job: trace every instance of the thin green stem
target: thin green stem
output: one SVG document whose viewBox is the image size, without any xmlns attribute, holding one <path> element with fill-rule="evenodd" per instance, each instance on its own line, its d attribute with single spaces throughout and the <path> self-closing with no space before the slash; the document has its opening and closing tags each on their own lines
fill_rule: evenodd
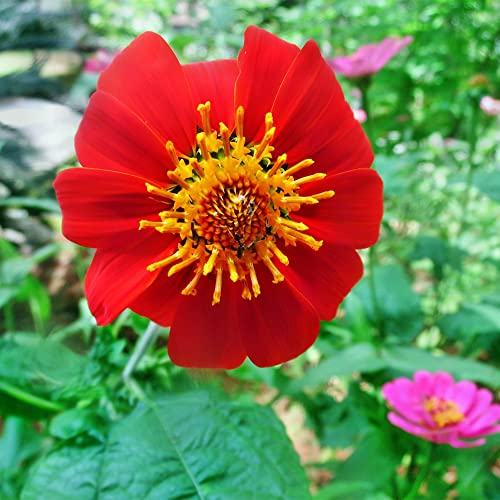
<svg viewBox="0 0 500 500">
<path fill-rule="evenodd" d="M 130 379 L 137 365 L 148 349 L 156 340 L 161 329 L 161 327 L 154 322 L 150 322 L 144 334 L 140 337 L 128 362 L 122 374 L 122 379 L 127 383 Z"/>
<path fill-rule="evenodd" d="M 54 411 L 58 412 L 62 411 L 66 408 L 59 404 L 53 402 L 34 395 L 9 383 L 5 381 L 0 381 L 0 390 L 6 394 L 24 403 L 46 410 Z"/>
<path fill-rule="evenodd" d="M 374 247 L 373 246 L 369 248 L 368 258 L 369 276 L 368 276 L 370 292 L 374 309 L 376 325 L 381 338 L 384 338 L 386 334 L 382 310 L 378 298 L 374 271 L 376 263 L 376 259 Z M 366 77 L 359 80 L 359 85 L 361 92 L 361 105 L 366 114 L 367 118 L 364 127 L 369 139 L 373 144 L 374 138 L 371 117 L 371 111 L 368 92 L 371 85 L 371 81 L 370 77 Z"/>
<path fill-rule="evenodd" d="M 431 468 L 433 457 L 434 452 L 436 448 L 436 443 L 430 443 L 427 456 L 425 461 L 408 493 L 404 496 L 404 500 L 412 500 L 418 497 L 419 491 L 422 485 L 427 478 L 429 474 Z"/>
<path fill-rule="evenodd" d="M 385 338 L 386 334 L 385 324 L 382 309 L 379 302 L 378 298 L 376 282 L 375 277 L 375 271 L 376 259 L 375 250 L 373 246 L 369 248 L 368 255 L 368 263 L 369 273 L 368 280 L 370 292 L 374 309 L 375 317 L 375 321 L 379 334 L 381 338 Z"/>
<path fill-rule="evenodd" d="M 15 331 L 15 316 L 13 311 L 13 307 L 11 303 L 7 303 L 4 307 L 4 320 L 7 333 L 9 331 Z"/>
<path fill-rule="evenodd" d="M 466 229 L 468 221 L 467 215 L 470 202 L 472 185 L 473 185 L 473 178 L 475 169 L 474 158 L 477 144 L 478 134 L 477 126 L 478 122 L 477 117 L 479 107 L 477 100 L 471 98 L 470 101 L 471 108 L 469 119 L 469 123 L 468 138 L 470 146 L 469 149 L 469 156 L 467 164 L 467 170 L 463 195 L 461 215 L 459 223 L 458 236 Z"/>
</svg>

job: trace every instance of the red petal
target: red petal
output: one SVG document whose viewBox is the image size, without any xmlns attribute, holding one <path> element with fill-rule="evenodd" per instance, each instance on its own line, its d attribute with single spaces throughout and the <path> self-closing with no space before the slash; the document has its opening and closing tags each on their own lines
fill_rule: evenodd
<svg viewBox="0 0 500 500">
<path fill-rule="evenodd" d="M 360 125 L 354 117 L 350 107 L 344 98 L 342 90 L 329 66 L 323 58 L 316 43 L 312 40 L 307 43 L 293 62 L 281 85 L 272 109 L 277 129 L 276 137 L 273 143 L 276 155 L 287 153 L 289 163 L 293 164 L 306 158 L 312 158 L 317 163 L 308 172 L 313 173 L 317 171 L 326 172 L 330 170 L 339 171 L 356 168 L 369 167 L 374 159 L 370 145 Z"/>
<path fill-rule="evenodd" d="M 63 215 L 62 231 L 66 238 L 80 245 L 88 247 L 118 247 L 121 241 L 125 243 L 135 239 L 142 240 L 146 231 L 139 232 L 139 223 L 140 219 L 158 220 L 158 213 L 165 209 L 165 205 L 151 199 L 146 190 L 145 180 L 139 177 L 112 171 L 83 168 L 70 168 L 59 173 L 54 183 L 57 196 Z"/>
<path fill-rule="evenodd" d="M 158 276 L 159 271 L 149 272 L 146 268 L 149 264 L 167 257 L 174 250 L 177 243 L 177 237 L 172 243 L 172 236 L 162 235 L 155 231 L 149 231 L 139 235 L 137 239 L 117 250 L 105 249 L 98 249 L 85 278 L 85 292 L 91 312 L 95 317 L 99 325 L 105 325 L 110 323 L 140 295 Z"/>
<path fill-rule="evenodd" d="M 107 169 L 129 173 L 160 181 L 167 181 L 167 167 L 172 168 L 172 163 L 165 149 L 165 142 L 150 126 L 114 97 L 102 91 L 97 91 L 91 98 L 87 109 L 75 138 L 75 146 L 79 161 L 86 167 Z"/>
<path fill-rule="evenodd" d="M 280 266 L 281 271 L 289 282 L 307 298 L 318 312 L 321 320 L 331 320 L 336 314 L 339 305 L 363 275 L 363 264 L 357 252 L 350 248 L 325 244 L 317 251 L 300 244 L 295 247 L 291 246 L 283 248 L 283 252 L 287 255 L 290 261 L 289 266 Z"/>
<path fill-rule="evenodd" d="M 237 286 L 225 278 L 222 288 L 222 298 L 219 304 L 212 306 L 212 297 L 215 284 L 215 280 L 212 275 L 202 277 L 197 287 L 197 296 L 184 296 L 175 314 L 168 343 L 168 352 L 173 362 L 179 366 L 198 368 L 217 368 L 230 369 L 238 367 L 244 360 L 246 355 L 237 326 L 238 316 L 237 301 L 244 301 L 238 295 Z"/>
<path fill-rule="evenodd" d="M 245 42 L 238 58 L 238 62 L 240 69 L 240 74 L 236 82 L 235 93 L 235 106 L 243 105 L 245 109 L 244 134 L 248 142 L 252 142 L 256 138 L 260 138 L 264 125 L 264 119 L 267 112 L 271 111 L 274 100 L 283 79 L 290 65 L 299 52 L 298 47 L 283 40 L 255 26 L 250 26 L 245 33 Z"/>
<path fill-rule="evenodd" d="M 356 169 L 368 168 L 372 165 L 374 158 L 373 152 L 369 141 L 360 124 L 355 119 L 355 123 L 337 128 L 335 132 L 329 137 L 318 151 L 312 152 L 305 157 L 312 158 L 315 162 L 308 173 L 332 171 L 334 173 L 340 173 Z"/>
<path fill-rule="evenodd" d="M 172 323 L 179 305 L 183 298 L 181 291 L 188 284 L 192 277 L 192 268 L 187 268 L 168 278 L 168 269 L 163 270 L 154 283 L 150 286 L 138 297 L 128 307 L 138 314 L 146 317 L 163 326 L 170 326 Z"/>
<path fill-rule="evenodd" d="M 290 360 L 301 354 L 313 344 L 317 337 L 319 330 L 319 319 L 317 311 L 303 295 L 285 282 L 273 284 L 268 276 L 270 272 L 261 265 L 256 267 L 261 289 L 261 295 L 249 301 L 243 300 L 238 304 L 238 315 L 240 330 L 248 356 L 257 366 L 264 367 L 276 365 Z"/>
<path fill-rule="evenodd" d="M 138 37 L 114 59 L 110 66 L 102 73 L 98 83 L 98 89 L 113 95 L 156 131 L 164 141 L 172 140 L 178 150 L 186 154 L 190 152 L 195 141 L 196 125 L 196 111 L 187 81 L 181 66 L 174 53 L 161 36 L 147 31 Z"/>
<path fill-rule="evenodd" d="M 375 244 L 378 239 L 383 212 L 383 185 L 381 179 L 376 171 L 369 169 L 358 169 L 335 175 L 331 175 L 320 181 L 308 184 L 301 189 L 300 194 L 305 196 L 328 190 L 334 190 L 335 194 L 332 198 L 320 201 L 319 204 L 304 206 L 292 218 L 304 222 L 310 229 L 310 233 L 316 237 L 337 245 L 343 245 L 358 248 L 365 248 Z"/>
<path fill-rule="evenodd" d="M 201 62 L 185 65 L 183 68 L 192 91 L 195 106 L 208 100 L 211 102 L 211 123 L 213 128 L 218 130 L 221 121 L 231 130 L 234 125 L 234 88 L 236 79 L 238 75 L 238 68 L 237 61 L 233 59 L 227 59 L 208 62 Z M 201 120 L 199 117 L 197 125 L 201 125 Z"/>
</svg>

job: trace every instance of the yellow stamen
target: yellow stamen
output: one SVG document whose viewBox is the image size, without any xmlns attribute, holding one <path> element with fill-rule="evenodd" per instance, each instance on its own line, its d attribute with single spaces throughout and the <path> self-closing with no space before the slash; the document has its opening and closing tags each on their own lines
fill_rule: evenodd
<svg viewBox="0 0 500 500">
<path fill-rule="evenodd" d="M 177 260 L 181 259 L 186 252 L 182 249 L 181 249 L 176 252 L 167 258 L 161 260 L 151 264 L 147 266 L 147 270 L 149 271 L 153 271 L 166 266 Z"/>
<path fill-rule="evenodd" d="M 203 267 L 200 262 L 200 264 L 195 273 L 195 275 L 185 288 L 180 292 L 184 295 L 196 295 L 196 287 L 200 279 L 203 274 Z"/>
<path fill-rule="evenodd" d="M 457 404 L 449 400 L 444 400 L 437 397 L 433 396 L 424 400 L 424 408 L 429 414 L 438 427 L 441 428 L 461 422 L 465 418 L 463 414 L 460 410 Z"/>
<path fill-rule="evenodd" d="M 176 219 L 184 219 L 184 215 L 182 212 L 174 211 L 161 211 L 163 212 L 159 212 L 159 216 L 163 219 L 173 218 Z"/>
<path fill-rule="evenodd" d="M 179 159 L 176 152 L 175 147 L 172 141 L 168 140 L 165 146 L 169 156 L 172 160 L 173 164 L 177 167 L 179 166 Z"/>
<path fill-rule="evenodd" d="M 212 301 L 212 305 L 214 305 L 220 302 L 221 295 L 222 289 L 222 281 L 223 269 L 222 264 L 217 265 L 216 274 L 216 280 Z"/>
<path fill-rule="evenodd" d="M 201 132 L 197 134 L 197 142 L 200 148 L 200 150 L 204 160 L 210 160 L 211 158 L 207 143 L 207 138 L 205 132 Z"/>
<path fill-rule="evenodd" d="M 315 250 L 319 250 L 324 242 L 321 240 L 319 241 L 311 236 L 304 233 L 291 228 L 285 227 L 287 228 L 283 228 L 284 233 L 285 232 L 296 240 L 300 241 Z"/>
<path fill-rule="evenodd" d="M 248 269 L 254 295 L 254 297 L 256 297 L 261 293 L 260 286 L 258 280 L 253 262 L 248 258 L 245 261 L 247 268 Z"/>
<path fill-rule="evenodd" d="M 243 138 L 244 113 L 244 109 L 241 105 L 237 108 L 236 113 L 236 121 L 235 125 L 236 129 L 236 136 L 239 138 Z"/>
<path fill-rule="evenodd" d="M 279 217 L 277 220 L 280 224 L 281 225 L 289 227 L 295 229 L 299 231 L 304 231 L 309 229 L 309 227 L 303 223 L 301 222 L 297 222 L 292 220 Z"/>
<path fill-rule="evenodd" d="M 287 256 L 276 246 L 275 242 L 271 241 L 268 241 L 267 245 L 276 256 L 281 263 L 287 266 L 289 265 L 289 260 Z"/>
<path fill-rule="evenodd" d="M 323 173 L 317 173 L 311 175 L 300 178 L 294 181 L 293 182 L 295 186 L 299 186 L 303 184 L 307 183 L 324 179 L 327 175 Z"/>
<path fill-rule="evenodd" d="M 173 171 L 169 171 L 167 174 L 170 180 L 187 190 L 191 189 L 190 188 L 189 184 L 176 173 Z"/>
<path fill-rule="evenodd" d="M 336 193 L 332 190 L 328 191 L 327 191 L 312 195 L 310 196 L 313 198 L 317 200 L 318 201 L 327 199 L 332 198 L 335 194 Z"/>
<path fill-rule="evenodd" d="M 230 279 L 234 282 L 238 281 L 239 277 L 240 277 L 238 272 L 237 271 L 235 263 L 232 256 L 230 254 L 226 254 L 226 259 L 230 275 Z"/>
<path fill-rule="evenodd" d="M 285 171 L 283 174 L 284 177 L 288 177 L 292 175 L 301 170 L 310 166 L 314 163 L 314 160 L 310 159 L 306 159 L 298 163 Z"/>
<path fill-rule="evenodd" d="M 166 190 L 166 189 L 159 188 L 147 182 L 145 183 L 147 191 L 147 192 L 155 195 L 169 199 L 175 201 L 177 197 L 177 195 L 176 194 Z"/>
<path fill-rule="evenodd" d="M 287 155 L 285 154 L 281 154 L 277 159 L 277 160 L 270 170 L 267 173 L 268 177 L 270 177 L 277 173 L 280 168 L 285 164 L 287 160 Z"/>
<path fill-rule="evenodd" d="M 302 185 L 325 179 L 325 173 L 316 173 L 295 179 L 295 174 L 314 163 L 312 159 L 306 159 L 288 167 L 286 153 L 274 158 L 272 142 L 276 133 L 272 113 L 265 114 L 265 131 L 260 141 L 247 144 L 244 135 L 244 108 L 239 105 L 235 115 L 235 128 L 233 133 L 223 122 L 219 123 L 219 131 L 212 129 L 210 117 L 211 104 L 208 100 L 197 107 L 201 117 L 202 131 L 196 135 L 196 149 L 190 157 L 176 151 L 174 144 L 168 140 L 165 146 L 175 168 L 166 173 L 172 184 L 162 187 L 146 183 L 147 192 L 158 197 L 157 201 L 167 204 L 166 209 L 158 213 L 160 220 L 140 220 L 139 229 L 151 228 L 161 233 L 178 234 L 178 248 L 173 254 L 146 267 L 150 272 L 168 266 L 167 276 L 171 276 L 191 267 L 195 271 L 181 293 L 185 295 L 194 295 L 201 277 L 214 273 L 215 283 L 212 298 L 212 305 L 220 303 L 224 273 L 240 288 L 243 299 L 250 300 L 258 297 L 262 292 L 256 270 L 265 267 L 271 272 L 273 284 L 284 280 L 284 275 L 277 266 L 278 261 L 283 266 L 293 265 L 281 249 L 289 245 L 303 244 L 315 250 L 319 249 L 323 243 L 305 232 L 309 229 L 306 224 L 293 220 L 293 214 L 305 205 L 316 204 L 335 195 L 333 191 L 326 191 L 309 196 L 299 196 Z"/>
<path fill-rule="evenodd" d="M 179 263 L 174 265 L 169 269 L 168 274 L 169 277 L 189 266 L 193 263 L 199 260 L 199 254 L 194 254 L 193 256 L 189 257 L 186 259 Z"/>
<path fill-rule="evenodd" d="M 211 254 L 203 269 L 203 275 L 207 275 L 212 272 L 219 253 L 221 251 L 216 247 L 214 247 L 211 252 Z"/>
<path fill-rule="evenodd" d="M 154 228 L 163 227 L 164 223 L 163 221 L 154 221 L 144 220 L 140 220 L 139 223 L 139 230 L 141 230 L 145 228 L 150 227 Z"/>
<path fill-rule="evenodd" d="M 269 145 L 273 138 L 276 130 L 275 126 L 274 128 L 273 126 L 270 130 L 265 133 L 263 141 L 260 143 L 256 151 L 255 156 L 255 160 L 258 162 L 267 154 L 269 149 Z"/>
<path fill-rule="evenodd" d="M 204 177 L 204 172 L 203 167 L 199 164 L 197 160 L 193 159 L 190 161 L 190 165 L 191 167 L 196 173 L 200 178 Z"/>
<path fill-rule="evenodd" d="M 221 122 L 220 125 L 220 133 L 223 145 L 224 151 L 225 156 L 229 158 L 231 156 L 230 139 L 230 132 L 226 125 L 225 124 Z"/>
<path fill-rule="evenodd" d="M 211 133 L 210 116 L 211 105 L 210 101 L 208 101 L 204 104 L 199 104 L 196 110 L 200 113 L 202 121 L 202 127 L 205 132 L 207 135 Z"/>
<path fill-rule="evenodd" d="M 309 204 L 314 204 L 318 203 L 318 201 L 315 197 L 311 196 L 307 197 L 295 196 L 285 196 L 287 197 L 283 197 L 281 201 L 284 203 L 288 203 Z"/>
<path fill-rule="evenodd" d="M 268 133 L 266 132 L 270 131 L 273 126 L 273 118 L 272 113 L 268 112 L 265 116 L 265 132 Z"/>
</svg>

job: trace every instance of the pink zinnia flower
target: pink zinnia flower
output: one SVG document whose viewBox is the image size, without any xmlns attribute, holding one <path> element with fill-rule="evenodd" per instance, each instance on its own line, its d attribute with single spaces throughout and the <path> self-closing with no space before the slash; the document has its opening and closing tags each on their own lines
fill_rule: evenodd
<svg viewBox="0 0 500 500">
<path fill-rule="evenodd" d="M 388 414 L 388 418 L 391 423 L 409 433 L 436 443 L 446 443 L 456 448 L 478 446 L 486 443 L 484 438 L 473 441 L 461 440 L 477 438 L 500 431 L 500 404 L 492 404 L 493 397 L 492 392 L 486 389 L 480 389 L 471 381 L 462 381 L 455 383 L 451 375 L 445 372 L 430 373 L 425 371 L 419 371 L 414 374 L 413 381 L 405 378 L 399 378 L 384 385 L 382 389 L 383 395 L 394 411 Z"/>
<path fill-rule="evenodd" d="M 93 56 L 86 60 L 84 67 L 84 71 L 90 73 L 100 73 L 108 67 L 119 52 L 120 51 L 109 51 L 105 49 L 99 49 Z"/>
<path fill-rule="evenodd" d="M 490 96 L 484 96 L 480 102 L 480 107 L 483 112 L 491 116 L 495 116 L 500 115 L 500 100 L 495 99 Z"/>
<path fill-rule="evenodd" d="M 382 42 L 366 45 L 359 48 L 353 55 L 337 57 L 327 61 L 335 72 L 339 73 L 348 78 L 355 78 L 374 74 L 384 67 L 391 58 L 399 52 L 413 40 L 412 36 L 407 36 L 401 39 L 394 37 L 385 38 Z"/>
</svg>

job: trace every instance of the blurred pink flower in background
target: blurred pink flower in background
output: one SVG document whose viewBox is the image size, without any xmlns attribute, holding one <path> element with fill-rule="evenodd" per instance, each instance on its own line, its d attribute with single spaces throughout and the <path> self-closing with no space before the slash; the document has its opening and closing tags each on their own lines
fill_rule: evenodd
<svg viewBox="0 0 500 500">
<path fill-rule="evenodd" d="M 106 69 L 120 51 L 110 51 L 106 49 L 99 49 L 95 54 L 85 61 L 84 67 L 84 71 L 88 73 L 100 73 Z"/>
<path fill-rule="evenodd" d="M 367 115 L 365 111 L 362 109 L 353 109 L 353 113 L 354 117 L 357 121 L 361 123 L 365 123 L 367 119 Z"/>
<path fill-rule="evenodd" d="M 500 115 L 500 100 L 495 99 L 490 96 L 484 96 L 480 102 L 480 107 L 484 113 L 489 115 L 494 116 Z"/>
<path fill-rule="evenodd" d="M 353 55 L 336 57 L 328 60 L 329 65 L 332 67 L 334 71 L 348 78 L 355 78 L 370 75 L 377 72 L 385 66 L 390 59 L 399 52 L 413 40 L 412 36 L 407 36 L 401 39 L 396 37 L 389 37 L 378 43 L 366 45 L 359 48 Z"/>
<path fill-rule="evenodd" d="M 479 446 L 485 443 L 483 436 L 500 431 L 500 404 L 492 404 L 493 398 L 492 392 L 484 388 L 480 389 L 473 383 L 469 381 L 454 382 L 452 376 L 445 372 L 430 373 L 425 371 L 417 371 L 412 380 L 405 378 L 398 378 L 382 387 L 382 394 L 394 411 L 388 413 L 388 418 L 391 423 L 409 433 L 436 443 L 445 443 L 457 448 Z M 462 440 L 480 438 L 473 441 Z"/>
</svg>

